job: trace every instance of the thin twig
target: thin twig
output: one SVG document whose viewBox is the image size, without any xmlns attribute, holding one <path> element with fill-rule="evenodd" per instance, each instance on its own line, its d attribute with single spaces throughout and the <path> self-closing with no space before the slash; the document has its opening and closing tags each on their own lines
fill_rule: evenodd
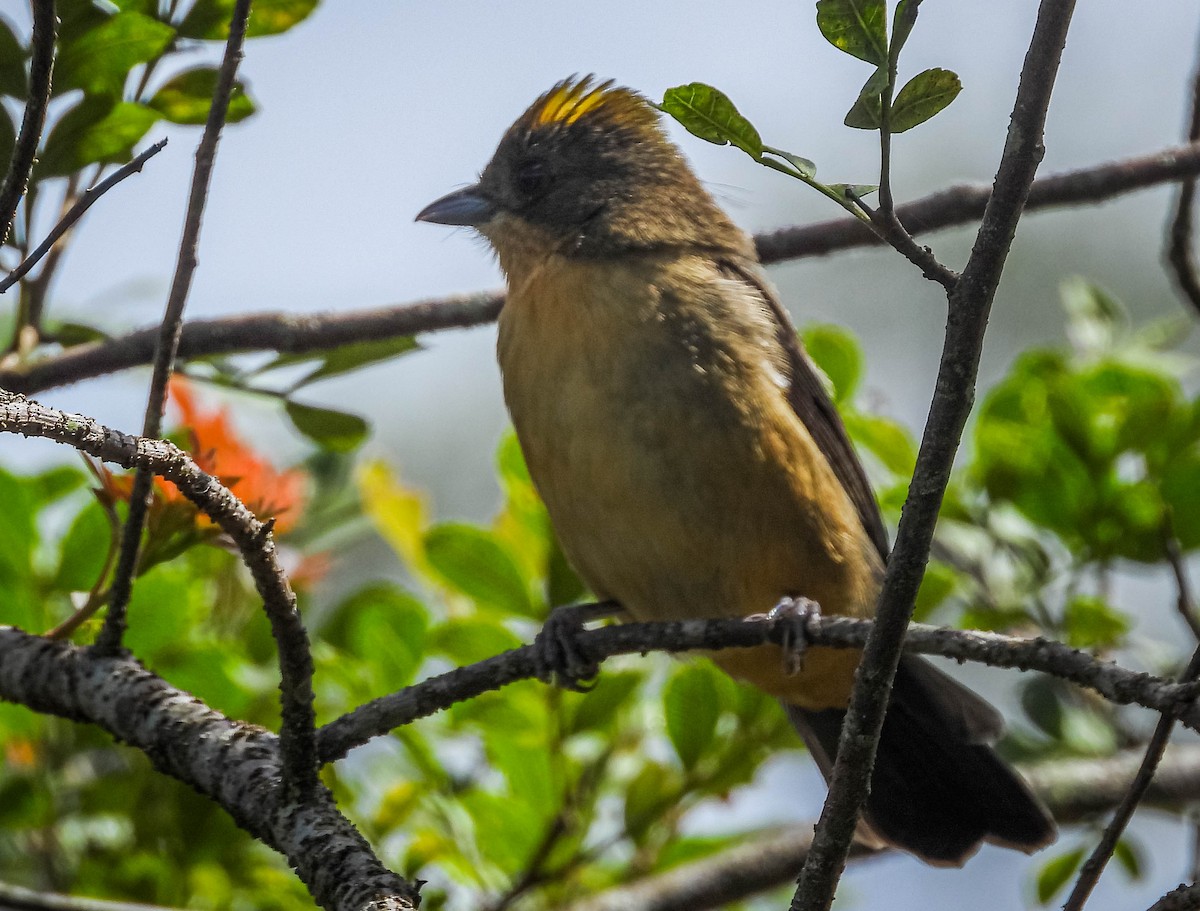
<svg viewBox="0 0 1200 911">
<path fill-rule="evenodd" d="M 1160 898 L 1148 911 L 1195 911 L 1200 905 L 1200 884 L 1181 884 L 1178 888 Z"/>
<path fill-rule="evenodd" d="M 20 133 L 15 144 L 5 180 L 0 188 L 0 243 L 6 241 L 15 216 L 17 207 L 28 186 L 50 99 L 53 66 L 55 53 L 57 22 L 54 0 L 35 0 L 32 4 L 33 18 L 29 88 L 29 98 L 24 111 Z"/>
<path fill-rule="evenodd" d="M 170 911 L 160 906 L 107 900 L 37 891 L 6 883 L 0 882 L 0 908 L 4 911 Z"/>
<path fill-rule="evenodd" d="M 812 840 L 813 824 L 796 824 L 780 830 L 748 834 L 738 839 L 736 844 L 720 853 L 602 891 L 566 906 L 562 911 L 711 911 L 796 880 Z M 1056 819 L 1063 824 L 1081 821 L 1116 804 L 1123 795 L 1141 755 L 1129 752 L 1099 759 L 1063 759 L 1021 766 L 1019 770 Z M 1200 785 L 1200 746 L 1174 746 L 1169 749 L 1147 800 L 1160 808 L 1179 807 Z M 852 857 L 864 859 L 891 852 L 870 852 L 856 843 Z"/>
<path fill-rule="evenodd" d="M 1040 178 L 1032 186 L 1025 211 L 1102 202 L 1127 193 L 1165 182 L 1172 182 L 1200 173 L 1200 143 L 1164 149 L 1148 154 Z M 808 256 L 825 255 L 847 249 L 879 245 L 881 240 L 856 218 L 839 218 L 813 224 L 786 228 L 755 236 L 760 258 L 767 264 Z M 896 215 L 907 231 L 914 235 L 972 222 L 981 217 L 991 194 L 991 186 L 984 184 L 960 184 L 896 207 Z"/>
<path fill-rule="evenodd" d="M 167 145 L 168 139 L 164 137 L 97 185 L 86 190 L 67 211 L 39 246 L 31 253 L 6 277 L 0 281 L 0 294 L 4 293 L 27 273 L 99 198 L 120 182 L 135 173 L 139 173 L 148 160 L 159 153 Z"/>
<path fill-rule="evenodd" d="M 1197 615 L 1195 600 L 1192 595 L 1183 555 L 1178 540 L 1173 534 L 1168 534 L 1165 541 L 1165 553 L 1176 583 L 1176 609 L 1197 640 L 1200 641 L 1200 619 Z"/>
<path fill-rule="evenodd" d="M 1172 270 L 1180 291 L 1196 313 L 1200 316 L 1200 280 L 1193 248 L 1193 214 L 1197 179 L 1193 176 L 1181 181 L 1173 218 L 1168 231 L 1166 259 Z M 1200 141 L 1200 54 L 1199 52 L 1193 79 L 1191 107 L 1187 136 L 1190 142 Z"/>
<path fill-rule="evenodd" d="M 276 736 L 254 725 L 233 721 L 157 676 L 130 657 L 101 657 L 94 650 L 46 639 L 0 625 L 0 699 L 26 705 L 44 714 L 91 723 L 148 756 L 157 770 L 187 784 L 226 810 L 237 824 L 266 845 L 282 853 L 320 906 L 330 911 L 412 911 L 419 903 L 418 887 L 386 869 L 357 830 L 338 809 L 329 791 L 321 787 L 303 801 L 294 801 L 282 779 L 281 744 Z M 155 442 L 139 441 L 145 455 L 163 455 Z M 113 433 L 112 447 L 132 438 Z M 179 605 L 162 604 L 164 611 Z"/>
<path fill-rule="evenodd" d="M 904 642 L 905 651 L 1028 671 L 1037 670 L 1094 690 L 1113 704 L 1136 704 L 1158 711 L 1182 709 L 1181 719 L 1188 727 L 1200 731 L 1200 708 L 1191 704 L 1200 693 L 1200 684 L 1181 684 L 1149 674 L 1133 671 L 1058 642 L 1040 638 L 1026 639 L 987 632 L 946 629 L 912 623 Z M 352 749 L 404 725 L 518 681 L 536 678 L 542 667 L 537 649 L 529 644 L 464 667 L 457 668 L 362 705 L 318 730 L 318 750 L 323 764 L 340 759 Z M 597 663 L 614 656 L 652 651 L 677 652 L 781 644 L 792 631 L 787 625 L 768 620 L 723 619 L 665 623 L 630 623 L 577 632 L 573 644 L 583 659 Z M 811 618 L 806 627 L 807 642 L 816 647 L 860 648 L 867 642 L 874 622 L 834 616 Z"/>
<path fill-rule="evenodd" d="M 55 440 L 94 457 L 130 468 L 137 468 L 172 481 L 187 498 L 214 521 L 237 546 L 261 596 L 279 652 L 281 675 L 281 756 L 289 783 L 302 790 L 317 786 L 312 678 L 313 668 L 309 642 L 285 574 L 279 564 L 269 522 L 263 522 L 214 477 L 203 472 L 186 453 L 166 441 L 134 437 L 112 430 L 85 416 L 63 412 L 0 390 L 0 431 Z"/>
<path fill-rule="evenodd" d="M 1148 790 L 1165 751 L 1178 716 L 1178 711 L 1169 711 L 1162 714 L 1148 743 L 1136 776 L 1117 807 L 1100 840 L 1082 867 L 1064 907 L 1064 911 L 1081 911 L 1099 880 L 1129 822 Z M 1167 554 L 1177 580 L 1176 602 L 1179 611 L 1195 630 L 1195 607 L 1191 600 L 1189 582 L 1183 565 L 1177 540 L 1172 536 L 1167 537 Z M 1200 645 L 1198 645 L 1187 666 L 1178 679 L 1180 683 L 1193 682 L 1200 673 Z"/>
<path fill-rule="evenodd" d="M 177 354 L 183 314 L 197 262 L 199 236 L 217 149 L 242 52 L 251 0 L 236 0 L 231 17 L 229 33 L 204 131 L 196 152 L 195 164 L 174 277 L 159 332 L 142 432 L 144 438 L 157 438 L 160 434 L 169 381 Z M 126 611 L 131 594 L 151 493 L 153 476 L 149 471 L 140 470 L 135 473 L 118 561 L 110 591 L 109 605 L 104 624 L 94 646 L 103 654 L 116 654 L 121 647 L 126 624 Z"/>
<path fill-rule="evenodd" d="M 821 818 L 791 906 L 794 911 L 824 911 L 831 906 L 868 790 L 880 733 L 904 639 L 927 561 L 936 521 L 957 448 L 972 405 L 983 340 L 991 305 L 1025 202 L 1044 151 L 1042 143 L 1044 122 L 1074 5 L 1073 0 L 1042 0 L 1030 47 L 1025 58 L 1005 146 L 990 197 L 968 263 L 949 297 L 949 315 L 937 382 L 912 481 L 889 562 L 873 628 L 858 669 Z"/>
<path fill-rule="evenodd" d="M 182 358 L 265 350 L 293 353 L 317 352 L 352 343 L 483 324 L 495 320 L 504 300 L 498 293 L 477 293 L 341 314 L 303 316 L 281 313 L 263 313 L 185 323 L 178 354 Z M 1025 210 L 1105 201 L 1119 195 L 1200 173 L 1200 143 L 1039 179 L 1034 184 Z M 101 342 L 82 344 L 41 361 L 0 370 L 0 388 L 29 394 L 151 363 L 158 331 L 154 326 Z M 857 219 L 849 218 L 761 234 L 755 238 L 761 259 L 770 264 L 881 242 Z M 911 233 L 922 233 L 975 220 L 982 214 L 992 189 L 983 185 L 960 185 L 899 207 L 896 214 Z"/>
</svg>

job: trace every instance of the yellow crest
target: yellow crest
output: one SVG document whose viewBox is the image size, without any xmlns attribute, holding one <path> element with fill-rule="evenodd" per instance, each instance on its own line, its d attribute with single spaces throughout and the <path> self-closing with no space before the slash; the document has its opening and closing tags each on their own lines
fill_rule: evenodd
<svg viewBox="0 0 1200 911">
<path fill-rule="evenodd" d="M 602 117 L 613 124 L 644 128 L 657 124 L 657 113 L 649 101 L 630 89 L 614 86 L 613 79 L 594 85 L 591 75 L 580 79 L 573 77 L 559 83 L 535 102 L 522 119 L 530 130 L 557 125 L 570 126 L 585 117 Z"/>
</svg>

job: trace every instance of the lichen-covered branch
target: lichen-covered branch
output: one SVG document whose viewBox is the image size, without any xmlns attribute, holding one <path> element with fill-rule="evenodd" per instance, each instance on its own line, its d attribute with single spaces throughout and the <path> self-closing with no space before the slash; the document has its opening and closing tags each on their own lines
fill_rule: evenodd
<svg viewBox="0 0 1200 911">
<path fill-rule="evenodd" d="M 287 857 L 318 903 L 329 911 L 411 911 L 419 902 L 416 888 L 383 867 L 359 833 L 338 811 L 329 793 L 319 784 L 300 801 L 293 800 L 283 782 L 279 739 L 265 730 L 230 720 L 151 673 L 130 657 L 104 657 L 89 649 L 43 639 L 10 627 L 0 627 L 0 699 L 22 704 L 34 710 L 92 724 L 145 753 L 160 771 L 184 782 L 218 803 L 247 831 Z"/>
</svg>

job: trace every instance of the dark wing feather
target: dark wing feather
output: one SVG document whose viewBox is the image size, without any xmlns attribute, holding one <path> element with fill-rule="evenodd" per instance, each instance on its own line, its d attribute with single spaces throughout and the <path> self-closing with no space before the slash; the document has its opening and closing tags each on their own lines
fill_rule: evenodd
<svg viewBox="0 0 1200 911">
<path fill-rule="evenodd" d="M 835 406 L 827 394 L 814 366 L 804 351 L 787 313 L 756 266 L 726 259 L 719 262 L 722 272 L 729 277 L 749 284 L 758 292 L 774 316 L 778 325 L 778 338 L 788 357 L 791 383 L 788 396 L 790 404 L 815 441 L 856 508 L 862 525 L 884 559 L 889 551 L 886 531 L 872 489 Z"/>
</svg>

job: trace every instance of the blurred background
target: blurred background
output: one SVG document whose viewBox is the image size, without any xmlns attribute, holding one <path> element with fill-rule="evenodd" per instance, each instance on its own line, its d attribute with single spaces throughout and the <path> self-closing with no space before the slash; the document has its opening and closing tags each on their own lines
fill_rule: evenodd
<svg viewBox="0 0 1200 911">
<path fill-rule="evenodd" d="M 241 73 L 261 112 L 225 130 L 205 223 L 189 317 L 276 310 L 294 313 L 342 311 L 500 287 L 500 275 L 488 252 L 466 231 L 413 223 L 413 215 L 433 198 L 473 180 L 509 123 L 541 92 L 568 74 L 594 72 L 658 97 L 669 86 L 700 80 L 724 90 L 771 144 L 813 159 L 826 182 L 877 183 L 877 137 L 841 125 L 869 68 L 831 48 L 818 33 L 811 3 L 611 0 L 601 6 L 529 1 L 516 3 L 322 4 L 309 20 L 284 36 L 251 42 Z M 363 455 L 385 457 L 412 484 L 429 491 L 437 516 L 483 519 L 497 507 L 494 451 L 506 421 L 493 354 L 494 326 L 427 336 L 424 352 L 315 387 L 308 398 L 369 416 L 374 430 Z M 1140 4 L 1095 0 L 1078 8 L 1051 108 L 1042 175 L 1149 151 L 1181 141 L 1200 16 L 1192 0 Z M 996 302 L 981 377 L 984 385 L 1001 374 L 1017 349 L 1064 336 L 1058 284 L 1083 274 L 1125 302 L 1137 322 L 1181 312 L 1160 262 L 1161 237 L 1173 193 L 1162 187 L 1098 206 L 1033 215 L 1023 221 Z M 965 90 L 941 116 L 895 140 L 894 183 L 898 202 L 962 181 L 991 181 L 1036 9 L 1035 0 L 927 2 L 902 59 L 902 78 L 934 65 L 958 72 Z M 860 337 L 867 354 L 868 402 L 919 432 L 932 388 L 945 318 L 943 294 L 893 251 L 874 249 L 803 261 L 770 270 L 797 323 L 840 322 Z M 50 314 L 118 330 L 157 322 L 170 283 L 197 131 L 156 124 L 146 140 L 170 136 L 168 149 L 89 212 L 50 299 Z M 939 871 L 898 856 L 850 869 L 837 907 L 928 908 L 982 901 L 997 911 L 1030 905 L 1029 859 L 988 849 L 961 871 Z M 819 194 L 756 165 L 736 150 L 707 145 L 672 125 L 671 131 L 712 191 L 746 230 L 758 231 L 835 217 L 840 212 Z M 1090 908 L 1145 907 L 1186 874 L 1190 846 L 1183 825 L 1142 813 L 1135 830 L 1151 849 L 1144 883 L 1129 885 L 1116 870 L 1107 875 Z M 734 804 L 748 818 L 793 822 L 814 818 L 824 793 L 809 765 L 791 760 L 766 766 L 754 791 Z M 44 393 L 41 398 L 130 432 L 141 425 L 147 370 Z M 305 450 L 268 403 L 245 398 L 236 415 L 248 437 L 293 457 Z M 963 266 L 972 232 L 954 229 L 923 238 L 951 268 Z M 16 465 L 45 461 L 50 445 L 0 438 L 0 459 Z M 386 573 L 394 557 L 382 548 L 353 555 L 355 574 Z M 1114 600 L 1129 607 L 1149 594 L 1150 583 L 1128 576 Z M 26 35 L 29 13 L 18 0 L 0 0 L 0 10 Z M 999 672 L 978 672 L 972 681 L 993 693 L 1005 683 Z M 714 813 L 696 825 L 729 825 L 728 816 Z"/>
</svg>

